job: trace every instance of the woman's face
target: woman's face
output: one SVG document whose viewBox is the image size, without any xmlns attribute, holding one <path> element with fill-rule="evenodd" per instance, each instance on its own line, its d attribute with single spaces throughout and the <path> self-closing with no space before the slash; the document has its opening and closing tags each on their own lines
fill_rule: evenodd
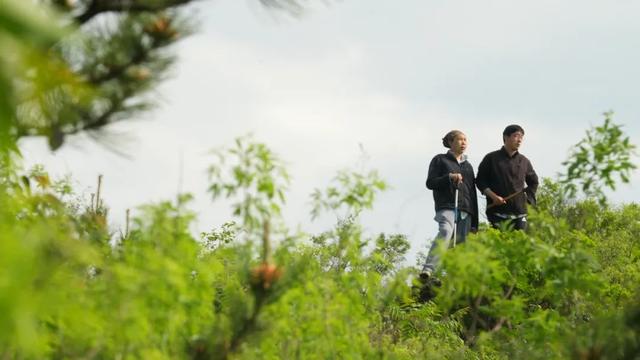
<svg viewBox="0 0 640 360">
<path fill-rule="evenodd" d="M 461 133 L 456 136 L 451 143 L 451 149 L 454 153 L 459 154 L 463 154 L 467 147 L 467 140 L 466 135 Z"/>
</svg>

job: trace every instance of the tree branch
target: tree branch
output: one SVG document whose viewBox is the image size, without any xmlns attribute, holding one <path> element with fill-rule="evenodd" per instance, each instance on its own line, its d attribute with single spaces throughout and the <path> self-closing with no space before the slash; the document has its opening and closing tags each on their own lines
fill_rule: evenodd
<svg viewBox="0 0 640 360">
<path fill-rule="evenodd" d="M 503 299 L 510 299 L 511 296 L 516 285 L 516 282 L 514 282 L 507 291 L 504 295 Z"/>
<path fill-rule="evenodd" d="M 138 12 L 153 12 L 163 10 L 172 7 L 183 5 L 197 0 L 167 0 L 161 3 L 152 3 L 148 4 L 139 2 L 135 0 L 93 0 L 84 12 L 74 18 L 78 23 L 83 24 L 87 22 L 97 15 L 106 12 L 127 12 L 131 13 Z"/>
<path fill-rule="evenodd" d="M 302 15 L 304 8 L 298 0 L 260 0 L 260 3 L 265 7 L 287 12 L 294 16 L 298 17 Z"/>
<path fill-rule="evenodd" d="M 506 319 L 505 317 L 501 317 L 494 327 L 491 330 L 491 332 L 495 332 L 499 331 L 506 321 Z"/>
<path fill-rule="evenodd" d="M 101 75 L 97 76 L 89 76 L 87 80 L 90 84 L 97 85 L 118 78 L 124 74 L 126 70 L 132 66 L 139 65 L 145 62 L 149 59 L 149 54 L 151 50 L 138 49 L 133 55 L 128 63 L 117 66 L 113 66 L 105 73 Z"/>
</svg>

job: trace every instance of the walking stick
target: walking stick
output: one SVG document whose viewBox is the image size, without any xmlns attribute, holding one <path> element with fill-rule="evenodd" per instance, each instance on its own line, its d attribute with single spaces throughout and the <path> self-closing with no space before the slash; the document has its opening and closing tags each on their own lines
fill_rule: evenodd
<svg viewBox="0 0 640 360">
<path fill-rule="evenodd" d="M 457 246 L 456 245 L 457 235 L 458 210 L 458 202 L 459 190 L 457 186 L 456 185 L 455 196 L 454 215 L 453 236 L 453 247 Z"/>
<path fill-rule="evenodd" d="M 513 198 L 523 192 L 523 190 L 520 190 L 504 198 L 505 202 Z M 504 204 L 493 203 L 493 202 L 487 206 L 487 210 L 496 206 L 502 205 Z"/>
</svg>

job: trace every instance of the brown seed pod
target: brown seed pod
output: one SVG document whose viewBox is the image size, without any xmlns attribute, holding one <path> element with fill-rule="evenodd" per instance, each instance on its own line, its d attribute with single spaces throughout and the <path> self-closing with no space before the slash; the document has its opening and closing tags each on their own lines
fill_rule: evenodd
<svg viewBox="0 0 640 360">
<path fill-rule="evenodd" d="M 282 270 L 278 268 L 275 264 L 267 263 L 262 263 L 256 267 L 252 269 L 251 274 L 251 282 L 254 287 L 261 288 L 265 290 L 270 289 L 278 280 L 282 274 Z"/>
</svg>

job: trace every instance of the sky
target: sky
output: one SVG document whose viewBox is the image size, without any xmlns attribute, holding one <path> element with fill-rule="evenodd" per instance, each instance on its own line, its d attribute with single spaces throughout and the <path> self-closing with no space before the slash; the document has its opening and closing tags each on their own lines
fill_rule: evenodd
<svg viewBox="0 0 640 360">
<path fill-rule="evenodd" d="M 392 188 L 380 196 L 373 210 L 361 215 L 367 234 L 404 233 L 413 246 L 407 261 L 413 263 L 417 252 L 424 251 L 437 229 L 432 194 L 424 187 L 428 164 L 433 156 L 444 151 L 440 139 L 451 129 L 460 129 L 467 134 L 469 159 L 476 169 L 485 154 L 502 146 L 502 129 L 513 122 L 526 129 L 521 152 L 529 158 L 540 177 L 556 177 L 573 144 L 578 142 L 590 127 L 603 123 L 602 112 L 615 110 L 614 120 L 637 145 L 640 137 L 640 21 L 640 3 L 635 1 L 541 1 L 377 0 L 309 1 L 310 6 L 300 19 L 263 9 L 256 0 L 203 1 L 187 10 L 201 24 L 198 33 L 182 41 L 175 49 L 179 59 L 170 79 L 152 94 L 161 105 L 149 113 L 108 127 L 109 139 L 129 157 L 120 156 L 82 134 L 68 138 L 66 144 L 54 154 L 48 150 L 44 138 L 26 138 L 20 143 L 26 167 L 43 163 L 53 176 L 72 175 L 76 188 L 85 195 L 94 191 L 98 174 L 104 174 L 103 189 L 114 229 L 123 225 L 126 210 L 147 203 L 173 199 L 178 192 L 190 192 L 196 195 L 192 207 L 199 215 L 193 232 L 208 231 L 231 219 L 230 202 L 210 200 L 206 168 L 215 161 L 210 150 L 232 145 L 234 138 L 251 133 L 255 139 L 270 146 L 287 165 L 292 181 L 284 214 L 287 224 L 315 233 L 329 228 L 335 219 L 329 215 L 310 222 L 310 193 L 317 188 L 325 188 L 340 169 L 359 168 L 376 169 Z M 608 194 L 615 203 L 640 201 L 639 174 L 636 170 L 630 183 Z"/>
</svg>

